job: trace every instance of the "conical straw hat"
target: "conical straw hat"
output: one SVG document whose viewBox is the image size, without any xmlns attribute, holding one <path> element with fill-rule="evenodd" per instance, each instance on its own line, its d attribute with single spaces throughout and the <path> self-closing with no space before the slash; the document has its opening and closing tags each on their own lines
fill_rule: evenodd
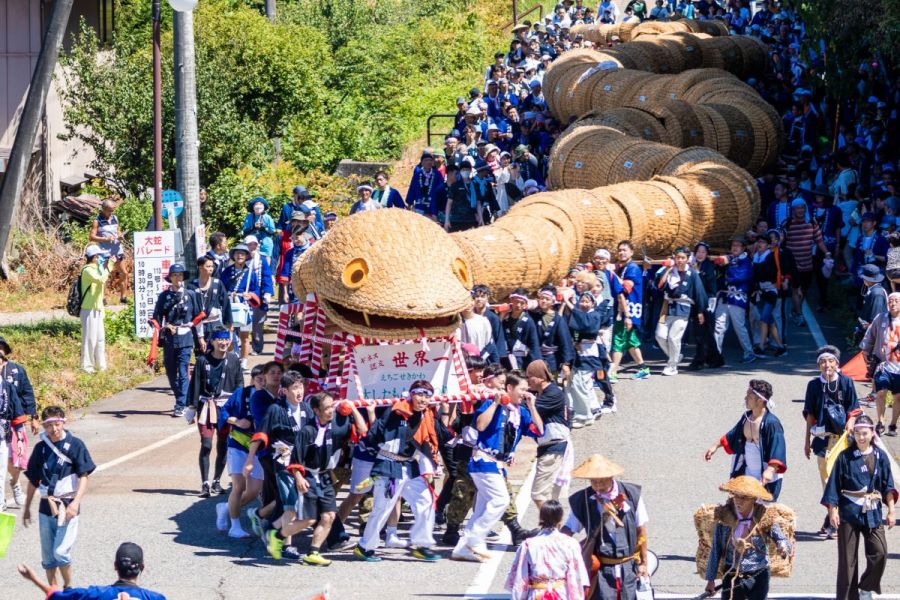
<svg viewBox="0 0 900 600">
<path fill-rule="evenodd" d="M 617 464 L 599 454 L 594 454 L 571 472 L 571 476 L 576 478 L 591 479 L 600 479 L 614 477 L 624 473 L 624 469 Z"/>
<path fill-rule="evenodd" d="M 773 500 L 772 496 L 760 481 L 750 476 L 737 476 L 719 487 L 720 490 L 738 496 L 750 497 L 768 502 Z"/>
</svg>

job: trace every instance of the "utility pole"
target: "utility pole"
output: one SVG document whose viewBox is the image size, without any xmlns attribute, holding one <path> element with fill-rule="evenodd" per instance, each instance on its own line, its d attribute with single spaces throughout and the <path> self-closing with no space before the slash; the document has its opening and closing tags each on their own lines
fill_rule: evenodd
<svg viewBox="0 0 900 600">
<path fill-rule="evenodd" d="M 199 164 L 194 37 L 193 11 L 174 12 L 174 56 L 176 148 L 176 186 L 184 201 L 184 210 L 181 222 L 185 267 L 191 277 L 196 276 L 196 228 L 202 224 L 199 196 Z"/>
<path fill-rule="evenodd" d="M 276 19 L 276 0 L 265 0 L 265 7 L 266 15 L 270 22 L 274 23 Z"/>
<path fill-rule="evenodd" d="M 0 193 L 0 275 L 7 279 L 10 275 L 8 267 L 6 253 L 10 238 L 11 229 L 15 219 L 34 144 L 44 111 L 46 100 L 73 4 L 73 0 L 55 0 L 51 12 L 34 72 L 33 73 L 11 152 L 8 168 Z"/>
<path fill-rule="evenodd" d="M 152 5 L 152 61 L 153 83 L 153 116 L 154 138 L 153 152 L 154 158 L 153 198 L 154 208 L 154 230 L 159 231 L 163 230 L 162 223 L 162 113 L 161 68 L 161 51 L 160 47 L 161 29 L 161 0 L 153 0 Z"/>
</svg>

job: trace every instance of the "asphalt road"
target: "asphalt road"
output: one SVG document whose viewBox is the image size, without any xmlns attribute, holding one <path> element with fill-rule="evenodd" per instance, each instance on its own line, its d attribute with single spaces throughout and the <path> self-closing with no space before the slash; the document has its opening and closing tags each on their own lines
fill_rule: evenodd
<svg viewBox="0 0 900 600">
<path fill-rule="evenodd" d="M 305 599 L 330 586 L 333 599 L 500 597 L 513 552 L 498 544 L 496 560 L 480 565 L 444 560 L 430 564 L 415 561 L 400 550 L 384 550 L 386 560 L 375 564 L 357 562 L 347 553 L 334 555 L 335 562 L 330 568 L 314 568 L 270 560 L 258 540 L 233 541 L 214 529 L 215 504 L 225 498 L 197 499 L 197 433 L 182 421 L 165 416 L 172 402 L 161 378 L 146 386 L 98 403 L 70 424 L 73 432 L 84 439 L 101 469 L 91 478 L 75 552 L 75 584 L 113 582 L 112 558 L 115 548 L 121 541 L 135 541 L 144 547 L 147 569 L 141 583 L 174 599 Z M 788 444 L 788 470 L 781 499 L 798 513 L 798 544 L 793 578 L 773 581 L 772 592 L 797 597 L 832 593 L 836 561 L 836 543 L 815 538 L 824 513 L 819 503 L 821 489 L 815 464 L 803 458 L 801 406 L 806 381 L 813 376 L 815 340 L 806 328 L 793 334 L 790 354 L 782 359 L 670 378 L 659 375 L 659 363 L 648 382 L 623 381 L 616 386 L 620 411 L 574 434 L 578 462 L 593 452 L 602 452 L 626 467 L 625 479 L 642 484 L 649 514 L 650 547 L 660 556 L 661 565 L 653 580 L 657 593 L 688 598 L 700 593 L 704 584 L 693 568 L 696 543 L 692 514 L 700 504 L 725 500 L 716 487 L 727 479 L 730 459 L 721 451 L 710 464 L 703 461 L 703 451 L 737 421 L 743 409 L 743 396 L 749 378 L 765 378 L 775 386 L 776 412 L 784 423 Z M 8 556 L 0 561 L 0 598 L 39 598 L 39 593 L 15 574 L 15 564 L 24 561 L 39 569 L 40 559 L 37 529 L 18 526 Z M 892 554 L 884 582 L 885 594 L 900 594 L 900 531 L 900 527 L 887 534 Z M 523 451 L 511 477 L 518 483 L 528 479 L 528 453 Z M 524 516 L 530 526 L 537 520 L 532 506 Z M 739 354 L 731 349 L 728 356 L 736 364 Z M 521 508 L 529 506 L 523 493 Z"/>
</svg>

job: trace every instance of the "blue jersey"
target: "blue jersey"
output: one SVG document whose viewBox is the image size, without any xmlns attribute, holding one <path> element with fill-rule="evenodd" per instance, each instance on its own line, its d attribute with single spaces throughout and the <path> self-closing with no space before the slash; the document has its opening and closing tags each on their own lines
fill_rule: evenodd
<svg viewBox="0 0 900 600">
<path fill-rule="evenodd" d="M 126 600 L 130 599 L 137 600 L 166 600 L 165 596 L 159 593 L 141 588 L 126 582 L 121 581 L 109 586 L 91 586 L 87 588 L 72 588 L 60 591 L 52 591 L 46 598 L 54 600 Z"/>
<path fill-rule="evenodd" d="M 620 271 L 618 275 L 622 283 L 623 288 L 622 292 L 625 296 L 627 307 L 627 311 L 624 316 L 630 318 L 634 327 L 640 327 L 643 308 L 643 269 L 634 262 L 628 262 Z"/>
<path fill-rule="evenodd" d="M 523 406 L 518 406 L 519 416 L 518 428 L 510 422 L 509 411 L 506 407 L 498 406 L 495 411 L 491 420 L 485 430 L 479 432 L 476 444 L 476 449 L 495 458 L 496 461 L 487 459 L 475 453 L 469 462 L 468 469 L 470 473 L 488 472 L 493 473 L 500 473 L 500 467 L 497 461 L 505 463 L 514 452 L 523 434 L 537 438 L 542 434 L 534 428 L 531 413 Z M 483 402 L 474 409 L 473 422 L 493 404 L 492 402 Z"/>
</svg>

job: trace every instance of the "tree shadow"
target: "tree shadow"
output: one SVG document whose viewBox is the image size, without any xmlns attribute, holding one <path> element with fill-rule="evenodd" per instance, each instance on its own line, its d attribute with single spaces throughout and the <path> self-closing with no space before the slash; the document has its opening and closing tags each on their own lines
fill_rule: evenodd
<svg viewBox="0 0 900 600">
<path fill-rule="evenodd" d="M 127 410 L 120 410 L 98 411 L 98 414 L 105 415 L 111 415 L 119 419 L 124 419 L 129 416 L 146 415 L 168 416 L 172 414 L 172 410 L 138 410 L 131 409 Z"/>
<path fill-rule="evenodd" d="M 178 496 L 197 496 L 197 492 L 193 490 L 169 489 L 133 489 L 132 491 L 136 493 L 156 494 L 160 494 Z M 222 497 L 227 499 L 226 494 Z M 211 498 L 208 500 L 213 500 L 216 498 Z"/>
</svg>

